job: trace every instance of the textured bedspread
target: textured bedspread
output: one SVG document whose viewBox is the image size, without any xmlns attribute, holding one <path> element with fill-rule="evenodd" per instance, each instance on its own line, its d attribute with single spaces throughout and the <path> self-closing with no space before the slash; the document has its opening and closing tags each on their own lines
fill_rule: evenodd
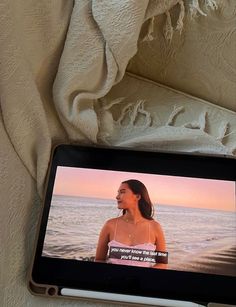
<svg viewBox="0 0 236 307">
<path fill-rule="evenodd" d="M 57 143 L 72 142 L 83 144 L 97 143 L 101 144 L 184 151 L 193 152 L 199 151 L 214 154 L 235 154 L 236 142 L 236 119 L 234 112 L 185 94 L 178 92 L 154 82 L 145 80 L 133 75 L 125 74 L 128 63 L 138 50 L 141 29 L 144 22 L 149 26 L 141 38 L 149 45 L 153 40 L 153 17 L 165 13 L 165 24 L 158 25 L 163 31 L 166 42 L 171 39 L 174 25 L 169 9 L 177 5 L 179 9 L 177 16 L 177 31 L 183 30 L 186 16 L 203 15 L 209 10 L 215 9 L 219 1 L 209 0 L 201 1 L 207 6 L 197 5 L 198 1 L 189 0 L 141 1 L 132 0 L 114 1 L 99 1 L 85 0 L 81 1 L 47 0 L 2 0 L 0 6 L 0 24 L 1 28 L 0 47 L 0 105 L 0 290 L 0 306 L 63 306 L 102 305 L 95 303 L 50 300 L 31 296 L 26 287 L 26 277 L 32 255 L 36 225 L 41 204 L 41 199 L 52 146 Z M 230 86 L 226 79 L 226 88 Z"/>
</svg>

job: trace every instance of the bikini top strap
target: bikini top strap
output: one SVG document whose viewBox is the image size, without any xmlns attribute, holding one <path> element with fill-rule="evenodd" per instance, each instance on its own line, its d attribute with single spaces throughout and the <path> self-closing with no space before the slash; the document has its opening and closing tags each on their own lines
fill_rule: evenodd
<svg viewBox="0 0 236 307">
<path fill-rule="evenodd" d="M 118 222 L 118 218 L 117 217 L 115 225 L 114 236 L 113 240 L 117 239 L 116 238 L 117 226 Z"/>
</svg>

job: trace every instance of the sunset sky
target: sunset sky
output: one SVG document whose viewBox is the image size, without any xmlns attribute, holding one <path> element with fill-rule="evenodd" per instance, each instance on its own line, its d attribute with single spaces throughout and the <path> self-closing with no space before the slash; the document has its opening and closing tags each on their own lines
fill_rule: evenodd
<svg viewBox="0 0 236 307">
<path fill-rule="evenodd" d="M 231 211 L 235 211 L 235 182 L 180 177 L 124 172 L 107 171 L 99 170 L 64 167 L 57 167 L 56 179 L 53 193 L 61 195 L 84 196 L 102 198 L 115 199 L 118 190 L 121 182 L 128 179 L 137 179 L 143 182 L 147 188 L 151 199 L 154 204 L 178 205 L 182 206 L 222 210 Z"/>
</svg>

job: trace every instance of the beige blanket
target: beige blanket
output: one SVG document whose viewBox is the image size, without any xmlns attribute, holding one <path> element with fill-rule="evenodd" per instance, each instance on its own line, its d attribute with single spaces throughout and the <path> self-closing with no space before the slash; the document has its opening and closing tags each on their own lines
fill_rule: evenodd
<svg viewBox="0 0 236 307">
<path fill-rule="evenodd" d="M 87 305 L 83 302 L 68 302 L 32 297 L 26 288 L 26 275 L 32 255 L 32 247 L 34 243 L 35 228 L 41 203 L 38 195 L 42 196 L 47 169 L 52 145 L 60 142 L 97 143 L 121 145 L 136 146 L 137 138 L 122 133 L 127 127 L 117 125 L 116 116 L 110 109 L 112 104 L 121 105 L 120 111 L 131 102 L 118 94 L 109 94 L 113 86 L 122 80 L 129 61 L 137 52 L 138 40 L 142 25 L 146 20 L 150 26 L 144 36 L 147 41 L 152 41 L 152 17 L 166 12 L 166 23 L 163 27 L 166 39 L 171 39 L 173 28 L 168 10 L 176 4 L 180 9 L 178 30 L 182 30 L 185 11 L 189 11 L 190 15 L 201 15 L 207 13 L 207 7 L 201 6 L 196 0 L 134 1 L 129 0 L 115 1 L 99 1 L 85 0 L 81 1 L 47 0 L 3 0 L 0 5 L 1 26 L 0 49 L 1 62 L 0 71 L 1 112 L 0 123 L 0 241 L 0 306 L 64 306 Z M 173 109 L 173 113 L 166 122 L 161 124 L 163 132 L 156 136 L 156 149 L 161 148 L 168 138 L 169 149 L 173 150 L 210 152 L 233 154 L 236 147 L 232 119 L 235 114 L 221 108 L 219 112 L 224 120 L 219 126 L 213 124 L 214 130 L 205 135 L 205 118 L 185 119 L 185 127 L 179 127 L 175 119 L 181 109 Z M 142 137 L 144 143 L 155 129 L 155 125 L 147 125 Z M 209 9 L 215 9 L 215 0 L 204 0 Z M 171 132 L 171 139 L 168 131 L 176 122 L 176 135 Z M 186 143 L 187 129 L 191 129 L 191 137 Z M 139 113 L 147 110 L 140 105 L 136 109 Z M 157 111 L 152 99 L 152 114 Z M 229 143 L 224 141 L 230 133 Z M 199 135 L 200 143 L 194 142 Z M 204 107 L 200 113 L 205 114 Z M 131 107 L 135 108 L 136 100 Z M 212 106 L 211 110 L 219 110 Z"/>
</svg>

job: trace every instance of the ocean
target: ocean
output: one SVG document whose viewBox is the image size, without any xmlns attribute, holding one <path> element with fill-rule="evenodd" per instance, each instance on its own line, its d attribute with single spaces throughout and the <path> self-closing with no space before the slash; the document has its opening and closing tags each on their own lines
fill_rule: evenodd
<svg viewBox="0 0 236 307">
<path fill-rule="evenodd" d="M 95 255 L 97 243 L 100 231 L 107 220 L 118 216 L 119 212 L 117 208 L 116 200 L 81 197 L 54 195 L 52 200 L 46 233 L 44 243 L 43 256 L 69 259 L 88 260 L 92 259 Z M 154 217 L 162 226 L 165 236 L 169 258 L 168 268 L 180 270 L 184 260 L 211 251 L 218 250 L 224 248 L 226 249 L 236 245 L 236 213 L 234 212 L 211 210 L 206 209 L 188 208 L 179 206 L 161 205 L 155 205 L 155 213 Z M 236 261 L 236 254 L 234 261 Z"/>
</svg>

